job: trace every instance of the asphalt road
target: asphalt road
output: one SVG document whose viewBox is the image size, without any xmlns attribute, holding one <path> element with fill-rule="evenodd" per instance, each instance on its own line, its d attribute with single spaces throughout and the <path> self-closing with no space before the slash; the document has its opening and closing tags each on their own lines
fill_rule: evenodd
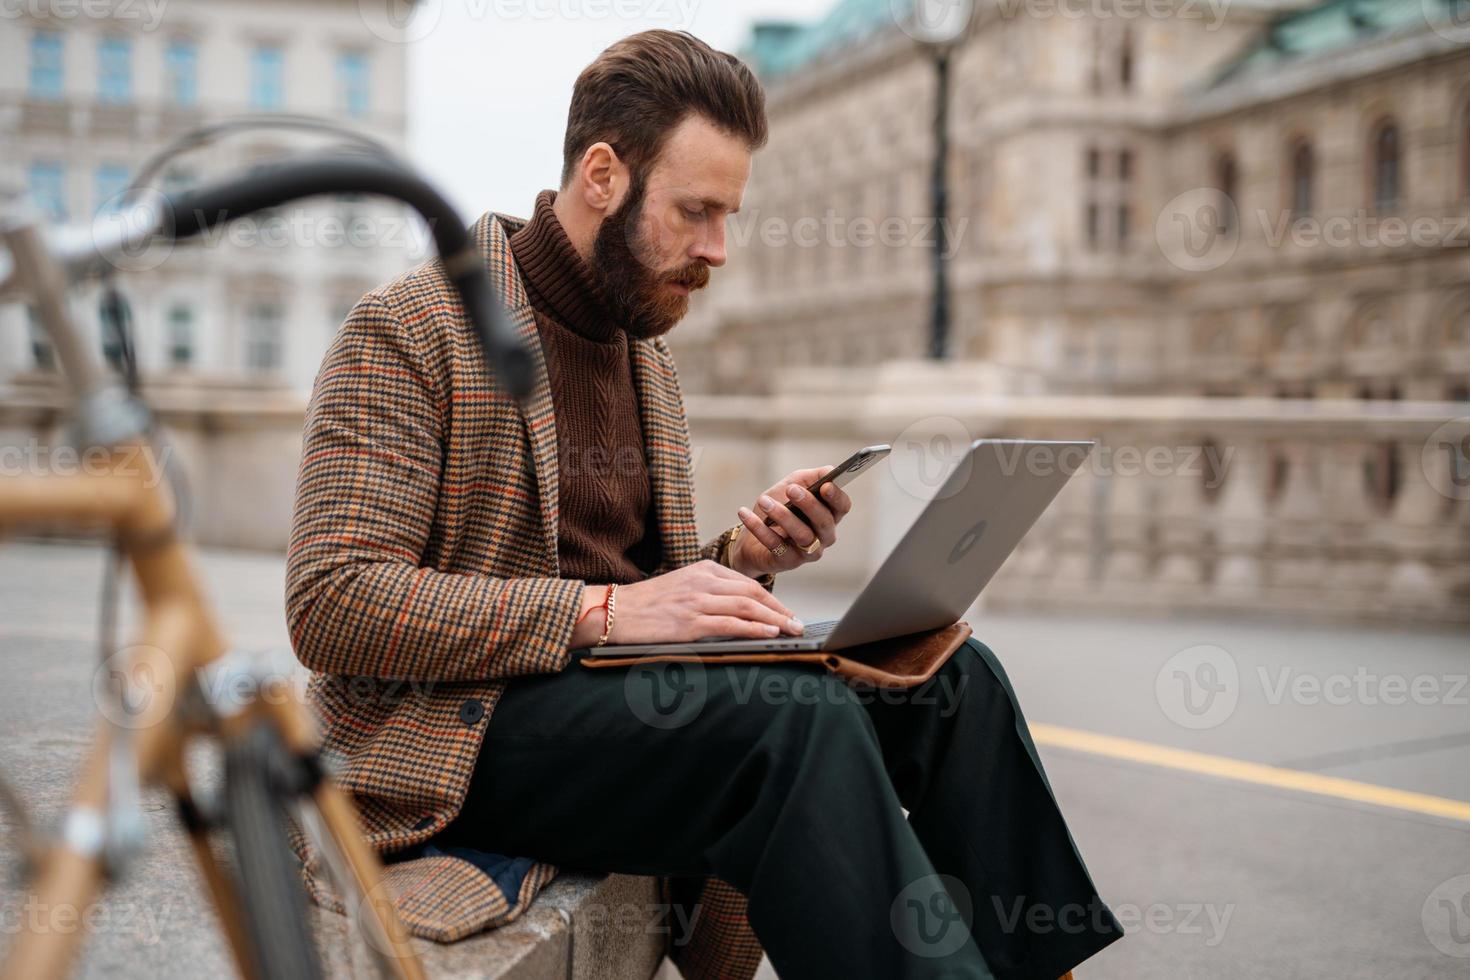
<svg viewBox="0 0 1470 980">
<path fill-rule="evenodd" d="M 1470 977 L 1470 809 L 1442 802 L 1470 803 L 1470 634 L 1257 622 L 1003 615 L 976 608 L 967 618 L 1005 664 L 1037 733 L 1052 783 L 1100 890 L 1131 934 L 1077 971 L 1078 980 L 1152 980 L 1156 978 L 1362 978 L 1368 980 Z M 44 818 L 58 813 L 92 723 L 91 683 L 101 554 L 96 549 L 11 543 L 0 549 L 0 749 L 0 771 L 19 786 Z M 122 884 L 104 921 L 89 925 L 87 942 L 137 966 L 136 975 L 194 977 L 226 963 L 160 803 L 149 802 L 148 824 L 156 831 L 146 873 Z M 285 651 L 281 559 L 271 555 L 211 553 L 201 562 L 227 627 L 242 646 Z M 795 572 L 777 585 L 781 596 L 809 621 L 841 612 L 842 595 L 804 588 Z M 1229 779 L 1211 774 L 1211 759 L 1245 760 L 1278 779 Z M 1293 783 L 1319 775 L 1349 780 L 1353 793 L 1307 792 Z M 1131 756 L 1056 732 L 1130 739 Z M 0 901 L 0 947 L 24 913 Z M 0 888 L 12 899 L 14 878 L 0 871 Z"/>
</svg>

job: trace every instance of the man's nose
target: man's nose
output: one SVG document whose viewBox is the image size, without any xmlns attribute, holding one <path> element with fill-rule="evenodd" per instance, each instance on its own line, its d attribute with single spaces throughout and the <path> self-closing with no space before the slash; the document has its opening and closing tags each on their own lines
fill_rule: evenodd
<svg viewBox="0 0 1470 980">
<path fill-rule="evenodd" d="M 690 253 L 692 259 L 705 261 L 709 265 L 716 268 L 722 267 L 726 263 L 727 257 L 725 242 L 725 224 L 723 220 L 711 223 L 709 228 L 696 242 Z"/>
</svg>

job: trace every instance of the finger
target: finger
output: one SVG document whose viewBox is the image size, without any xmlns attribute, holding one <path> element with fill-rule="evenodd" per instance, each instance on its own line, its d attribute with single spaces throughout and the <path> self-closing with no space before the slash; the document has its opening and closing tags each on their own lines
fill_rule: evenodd
<svg viewBox="0 0 1470 980">
<path fill-rule="evenodd" d="M 784 539 L 773 526 L 767 523 L 764 519 L 748 508 L 740 507 L 737 513 L 748 532 L 769 549 L 773 551 L 784 543 Z"/>
<path fill-rule="evenodd" d="M 708 616 L 696 620 L 697 637 L 722 636 L 745 638 L 768 638 L 780 635 L 780 628 L 772 624 L 752 621 L 726 616 Z"/>
<path fill-rule="evenodd" d="M 785 529 L 790 540 L 794 542 L 800 547 L 809 547 L 817 537 L 814 531 L 781 502 L 768 495 L 762 495 L 758 503 L 765 511 L 767 515 L 775 518 L 779 525 Z"/>
<path fill-rule="evenodd" d="M 720 615 L 774 625 L 784 631 L 798 636 L 802 632 L 794 616 L 784 612 L 779 612 L 750 595 L 708 595 L 701 605 L 700 611 L 708 615 Z"/>
<path fill-rule="evenodd" d="M 797 517 L 805 516 L 817 537 L 821 540 L 825 547 L 835 543 L 835 518 L 829 508 L 821 501 L 803 488 L 793 485 L 787 489 L 792 508 L 800 512 Z"/>
<path fill-rule="evenodd" d="M 794 618 L 794 612 L 777 598 L 772 592 L 766 589 L 753 579 L 735 571 L 733 575 L 721 576 L 707 587 L 707 594 L 744 596 L 755 600 L 775 611 L 779 618 Z M 729 569 L 722 569 L 726 572 L 734 571 Z"/>
<path fill-rule="evenodd" d="M 828 508 L 833 513 L 835 521 L 839 521 L 851 511 L 852 503 L 851 497 L 840 487 L 835 484 L 829 483 L 822 488 L 821 497 Z"/>
</svg>

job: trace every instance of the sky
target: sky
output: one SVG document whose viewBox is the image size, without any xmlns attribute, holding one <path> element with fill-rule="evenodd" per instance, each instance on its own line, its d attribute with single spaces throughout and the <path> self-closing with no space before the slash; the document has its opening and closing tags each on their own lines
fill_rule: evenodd
<svg viewBox="0 0 1470 980">
<path fill-rule="evenodd" d="M 469 219 L 489 210 L 528 215 L 538 191 L 558 184 L 566 113 L 575 77 L 598 53 L 618 38 L 649 28 L 686 29 L 719 49 L 735 51 L 745 44 L 752 23 L 759 20 L 813 20 L 825 13 L 836 0 L 423 0 L 407 25 L 408 49 L 409 148 L 412 159 Z"/>
</svg>

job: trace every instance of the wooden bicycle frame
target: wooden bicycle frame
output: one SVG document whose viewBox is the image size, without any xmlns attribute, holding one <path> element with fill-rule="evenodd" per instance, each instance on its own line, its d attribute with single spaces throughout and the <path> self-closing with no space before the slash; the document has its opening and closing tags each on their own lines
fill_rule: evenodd
<svg viewBox="0 0 1470 980">
<path fill-rule="evenodd" d="M 228 649 L 202 590 L 189 551 L 175 531 L 175 503 L 166 485 L 135 465 L 146 438 L 139 435 L 110 448 L 106 465 L 81 471 L 0 479 L 0 532 L 28 525 L 102 528 L 116 538 L 138 582 L 146 612 L 133 663 L 171 681 L 176 694 L 155 716 L 128 728 L 129 758 L 136 760 L 138 782 L 167 788 L 185 807 L 192 807 L 184 758 L 185 741 L 192 735 L 213 734 L 228 742 L 262 722 L 272 725 L 289 751 L 308 756 L 318 748 L 315 724 L 303 705 L 284 694 L 284 678 L 236 712 L 182 711 L 199 669 L 219 661 Z M 362 926 L 373 931 L 383 961 L 402 980 L 420 980 L 423 970 L 391 903 L 373 900 L 381 880 L 381 862 L 362 836 L 351 797 L 324 777 L 309 794 L 363 901 L 358 911 Z M 79 403 L 115 387 L 69 321 L 58 272 L 31 225 L 0 229 L 19 273 L 33 292 L 35 306 Z M 79 917 L 104 886 L 105 866 L 101 835 L 69 832 L 36 855 L 32 893 L 47 908 L 74 909 Z M 0 973 L 0 980 L 33 980 L 66 976 L 79 930 L 24 929 L 16 934 Z M 240 974 L 255 976 L 235 890 L 225 869 L 214 860 L 208 842 L 208 828 L 197 821 L 185 821 L 194 854 L 218 911 Z M 119 729 L 102 724 L 72 797 L 68 827 L 105 827 L 112 766 L 109 751 Z"/>
</svg>

